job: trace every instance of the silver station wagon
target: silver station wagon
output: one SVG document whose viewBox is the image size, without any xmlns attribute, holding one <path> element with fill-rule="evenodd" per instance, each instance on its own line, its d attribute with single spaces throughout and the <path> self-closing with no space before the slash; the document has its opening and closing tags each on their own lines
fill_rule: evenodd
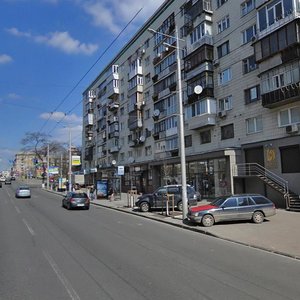
<svg viewBox="0 0 300 300">
<path fill-rule="evenodd" d="M 255 223 L 262 223 L 266 217 L 272 216 L 276 214 L 276 210 L 275 206 L 273 202 L 267 198 L 261 195 L 257 194 L 241 194 L 237 195 L 222 197 L 216 199 L 208 205 L 204 205 L 193 207 L 189 209 L 187 217 L 190 221 L 201 224 L 206 227 L 212 226 L 216 222 L 228 221 L 247 220 L 251 220 Z"/>
</svg>

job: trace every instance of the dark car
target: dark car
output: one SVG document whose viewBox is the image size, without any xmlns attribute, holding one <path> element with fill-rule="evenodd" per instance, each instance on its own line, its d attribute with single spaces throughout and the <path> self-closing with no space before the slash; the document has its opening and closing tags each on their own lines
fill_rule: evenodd
<svg viewBox="0 0 300 300">
<path fill-rule="evenodd" d="M 5 180 L 5 186 L 7 184 L 11 184 L 11 177 L 6 177 Z"/>
<path fill-rule="evenodd" d="M 89 209 L 90 205 L 90 200 L 87 194 L 83 192 L 68 192 L 62 201 L 62 206 L 68 209 L 69 210 L 73 208 L 83 208 L 87 210 Z"/>
<path fill-rule="evenodd" d="M 218 198 L 209 204 L 190 208 L 187 216 L 189 220 L 196 223 L 200 223 L 206 227 L 212 226 L 214 223 L 224 221 L 251 220 L 255 223 L 262 223 L 266 217 L 272 216 L 276 214 L 276 210 L 275 206 L 273 202 L 267 198 L 261 195 L 257 194 L 241 194 L 237 195 L 234 195 L 223 197 Z"/>
<path fill-rule="evenodd" d="M 145 194 L 138 197 L 135 206 L 139 207 L 140 211 L 145 212 L 149 211 L 153 208 L 165 208 L 166 206 L 167 195 L 174 195 L 174 205 L 180 212 L 183 209 L 182 204 L 182 186 L 177 184 L 175 185 L 168 185 L 158 188 L 154 193 L 150 194 Z M 200 194 L 196 192 L 193 186 L 187 185 L 187 190 L 188 206 L 197 205 L 197 201 L 200 201 Z M 172 197 L 170 197 L 169 205 L 172 207 L 172 201 L 173 203 Z"/>
</svg>

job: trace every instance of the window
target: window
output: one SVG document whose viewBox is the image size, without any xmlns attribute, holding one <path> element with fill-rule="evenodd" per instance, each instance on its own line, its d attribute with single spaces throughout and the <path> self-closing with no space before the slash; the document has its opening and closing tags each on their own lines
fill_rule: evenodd
<svg viewBox="0 0 300 300">
<path fill-rule="evenodd" d="M 246 126 L 247 134 L 250 134 L 260 132 L 262 131 L 262 117 L 261 115 L 259 116 L 246 119 Z"/>
<path fill-rule="evenodd" d="M 241 16 L 243 16 L 247 14 L 254 9 L 255 5 L 254 0 L 248 0 L 244 2 L 241 5 Z"/>
<path fill-rule="evenodd" d="M 252 56 L 251 56 L 247 58 L 242 61 L 243 69 L 243 74 L 246 74 L 256 69 L 257 67 L 255 57 L 253 54 Z"/>
<path fill-rule="evenodd" d="M 257 86 L 249 88 L 244 91 L 245 97 L 245 104 L 248 104 L 259 100 L 260 98 L 260 87 L 258 84 Z"/>
<path fill-rule="evenodd" d="M 230 27 L 230 22 L 229 15 L 226 16 L 221 20 L 217 23 L 217 29 L 218 33 L 220 33 L 226 29 Z"/>
<path fill-rule="evenodd" d="M 218 58 L 220 59 L 222 57 L 228 54 L 229 52 L 229 41 L 227 41 L 221 45 L 217 47 Z"/>
<path fill-rule="evenodd" d="M 275 89 L 277 89 L 284 86 L 285 85 L 284 78 L 284 74 L 278 74 L 274 76 L 273 77 L 273 85 Z"/>
<path fill-rule="evenodd" d="M 145 146 L 145 156 L 151 156 L 152 154 L 152 150 L 151 146 L 147 146 L 146 148 Z"/>
<path fill-rule="evenodd" d="M 252 197 L 256 204 L 269 204 L 270 202 L 268 199 L 262 196 L 252 196 Z"/>
<path fill-rule="evenodd" d="M 231 68 L 227 68 L 229 69 L 226 69 L 218 74 L 218 83 L 219 85 L 223 85 L 230 81 L 232 78 L 231 72 Z"/>
<path fill-rule="evenodd" d="M 230 125 L 222 126 L 221 129 L 221 140 L 230 139 L 230 138 L 234 138 L 234 128 L 233 124 L 228 124 Z"/>
<path fill-rule="evenodd" d="M 282 173 L 300 173 L 300 146 L 298 145 L 291 145 L 293 146 L 281 147 L 280 146 L 281 163 Z"/>
<path fill-rule="evenodd" d="M 219 100 L 219 111 L 223 111 L 232 109 L 232 97 L 231 95 L 224 98 L 220 99 Z"/>
<path fill-rule="evenodd" d="M 230 198 L 226 200 L 222 206 L 222 207 L 226 208 L 227 207 L 236 207 L 237 205 L 237 199 L 235 198 Z"/>
<path fill-rule="evenodd" d="M 272 6 L 271 7 L 267 6 L 267 21 L 269 26 L 273 24 L 279 20 L 283 18 L 283 11 L 282 2 L 280 2 Z"/>
<path fill-rule="evenodd" d="M 279 114 L 278 119 L 279 117 L 279 126 L 281 127 L 289 125 L 294 124 L 300 123 L 300 106 L 296 107 L 289 108 L 285 110 L 280 111 Z"/>
<path fill-rule="evenodd" d="M 146 84 L 150 82 L 151 81 L 151 77 L 149 72 L 145 77 L 145 82 Z"/>
<path fill-rule="evenodd" d="M 186 147 L 191 147 L 192 145 L 192 135 L 187 135 L 189 136 L 185 136 L 184 140 L 185 138 L 185 147 L 188 148 Z"/>
<path fill-rule="evenodd" d="M 207 131 L 200 132 L 200 140 L 201 144 L 211 143 L 211 131 L 209 130 L 205 130 Z"/>
<path fill-rule="evenodd" d="M 245 44 L 251 41 L 254 36 L 255 38 L 256 32 L 256 25 L 252 25 L 252 26 L 248 28 L 242 32 L 242 43 Z"/>
<path fill-rule="evenodd" d="M 217 2 L 217 6 L 218 8 L 228 1 L 229 0 L 216 0 Z"/>
</svg>

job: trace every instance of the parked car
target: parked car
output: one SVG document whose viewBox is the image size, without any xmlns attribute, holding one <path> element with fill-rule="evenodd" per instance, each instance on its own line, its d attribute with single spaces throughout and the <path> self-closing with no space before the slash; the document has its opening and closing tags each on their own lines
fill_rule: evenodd
<svg viewBox="0 0 300 300">
<path fill-rule="evenodd" d="M 30 198 L 31 196 L 31 191 L 29 187 L 27 186 L 20 186 L 16 191 L 16 195 L 15 193 L 16 198 Z"/>
<path fill-rule="evenodd" d="M 7 184 L 11 184 L 11 177 L 6 177 L 5 180 L 5 186 Z"/>
<path fill-rule="evenodd" d="M 4 176 L 0 176 L 0 182 L 5 182 L 5 178 L 6 179 Z"/>
<path fill-rule="evenodd" d="M 69 210 L 73 208 L 83 208 L 87 210 L 89 209 L 90 205 L 90 200 L 87 194 L 83 192 L 68 192 L 62 201 L 62 206 L 68 209 Z"/>
<path fill-rule="evenodd" d="M 15 181 L 16 179 L 16 177 L 15 176 L 11 176 L 11 181 Z"/>
<path fill-rule="evenodd" d="M 255 223 L 262 223 L 266 217 L 272 216 L 276 214 L 276 210 L 275 205 L 272 201 L 265 197 L 261 195 L 257 194 L 241 194 L 237 195 L 234 195 L 223 197 L 218 198 L 209 204 L 195 207 L 189 208 L 187 216 L 189 220 L 193 222 L 200 223 L 204 226 L 207 227 L 211 226 L 215 223 L 223 221 L 251 220 Z"/>
<path fill-rule="evenodd" d="M 167 185 L 159 188 L 153 193 L 149 194 L 145 194 L 138 197 L 135 206 L 139 207 L 140 211 L 145 212 L 149 211 L 154 208 L 165 208 L 166 204 L 167 194 L 174 194 L 174 205 L 180 212 L 183 209 L 182 204 L 182 186 L 178 184 L 174 185 Z M 197 201 L 200 201 L 200 194 L 196 192 L 193 186 L 187 185 L 187 190 L 188 206 L 197 205 Z M 172 201 L 168 204 L 172 207 Z"/>
</svg>

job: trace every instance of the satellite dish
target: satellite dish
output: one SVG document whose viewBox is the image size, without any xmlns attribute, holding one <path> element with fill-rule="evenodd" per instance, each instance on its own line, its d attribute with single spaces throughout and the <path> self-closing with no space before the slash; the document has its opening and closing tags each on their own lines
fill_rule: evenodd
<svg viewBox="0 0 300 300">
<path fill-rule="evenodd" d="M 141 135 L 143 136 L 140 136 L 139 140 L 141 141 L 139 142 L 143 142 L 141 143 L 145 142 L 145 136 Z"/>
<path fill-rule="evenodd" d="M 117 161 L 116 163 L 116 160 L 112 160 L 111 164 L 114 165 L 116 165 Z"/>
<path fill-rule="evenodd" d="M 198 85 L 194 87 L 194 93 L 197 94 L 201 94 L 203 90 L 203 87 L 200 85 Z"/>
<path fill-rule="evenodd" d="M 160 113 L 159 109 L 155 109 L 153 113 L 154 118 L 155 117 L 159 117 Z"/>
</svg>

